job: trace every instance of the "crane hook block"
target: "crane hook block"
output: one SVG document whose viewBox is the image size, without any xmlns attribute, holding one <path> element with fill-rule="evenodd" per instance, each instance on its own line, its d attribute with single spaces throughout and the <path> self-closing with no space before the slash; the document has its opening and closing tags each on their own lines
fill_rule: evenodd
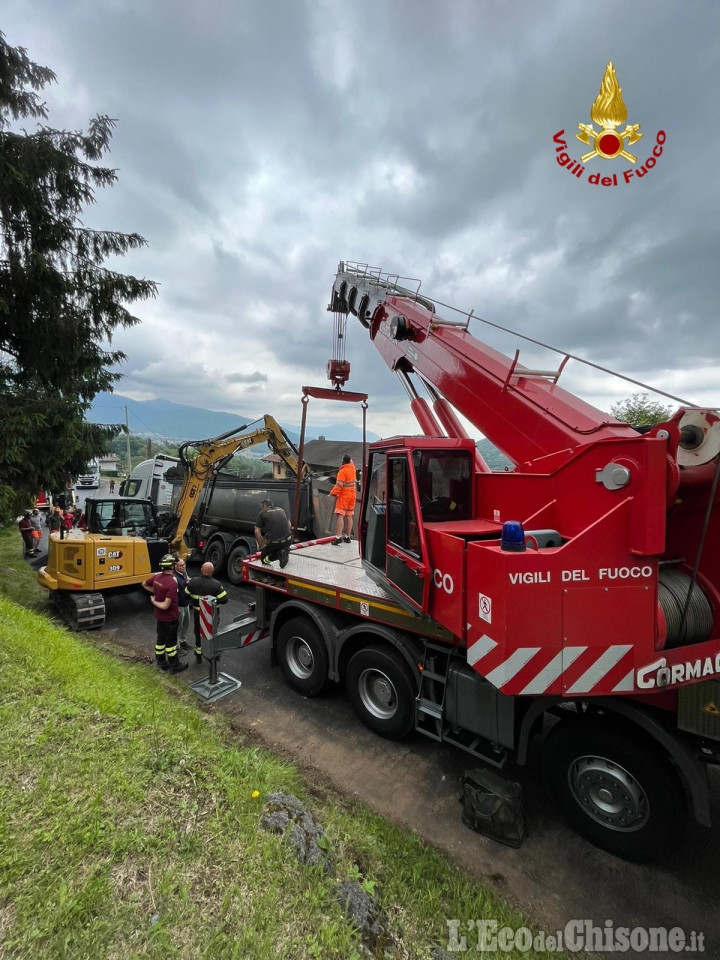
<svg viewBox="0 0 720 960">
<path fill-rule="evenodd" d="M 350 361 L 333 359 L 328 361 L 327 366 L 327 379 L 334 385 L 341 386 L 348 381 L 350 374 Z"/>
</svg>

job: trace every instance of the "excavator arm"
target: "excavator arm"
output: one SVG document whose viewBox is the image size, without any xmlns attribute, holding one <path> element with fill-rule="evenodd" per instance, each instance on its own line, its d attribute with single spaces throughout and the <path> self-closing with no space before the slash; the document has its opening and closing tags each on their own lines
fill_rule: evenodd
<svg viewBox="0 0 720 960">
<path fill-rule="evenodd" d="M 292 442 L 272 416 L 267 414 L 263 418 L 265 426 L 247 433 L 243 433 L 251 423 L 210 440 L 185 442 L 180 449 L 180 456 L 185 468 L 185 478 L 176 509 L 177 525 L 174 537 L 170 543 L 170 550 L 184 557 L 190 552 L 184 538 L 200 494 L 208 480 L 212 479 L 222 467 L 235 453 L 266 441 L 269 447 L 296 476 L 298 471 L 298 453 Z M 303 464 L 302 477 L 311 475 L 307 465 Z M 190 456 L 188 450 L 197 450 L 194 456 Z"/>
</svg>

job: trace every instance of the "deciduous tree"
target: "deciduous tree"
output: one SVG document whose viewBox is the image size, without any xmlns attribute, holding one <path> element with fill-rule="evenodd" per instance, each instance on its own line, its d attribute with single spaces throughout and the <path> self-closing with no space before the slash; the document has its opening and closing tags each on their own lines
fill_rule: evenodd
<svg viewBox="0 0 720 960">
<path fill-rule="evenodd" d="M 640 392 L 632 395 L 624 400 L 612 405 L 610 411 L 613 417 L 621 422 L 628 423 L 635 427 L 649 426 L 669 420 L 674 411 L 670 408 L 651 398 L 649 394 Z"/>
<path fill-rule="evenodd" d="M 39 92 L 57 79 L 52 71 L 31 61 L 23 48 L 10 46 L 0 32 L 0 515 L 6 518 L 40 489 L 57 489 L 84 470 L 88 461 L 103 452 L 116 429 L 86 423 L 83 416 L 97 392 L 109 390 L 120 375 L 110 369 L 126 358 L 122 352 L 111 348 L 114 331 L 140 322 L 126 305 L 156 295 L 156 284 L 108 269 L 104 261 L 145 245 L 141 235 L 91 229 L 80 220 L 84 208 L 95 201 L 95 190 L 116 183 L 117 171 L 101 163 L 109 148 L 115 120 L 101 114 L 90 121 L 87 132 L 54 129 L 41 123 L 49 117 Z M 19 125 L 28 119 L 38 121 L 31 131 Z"/>
</svg>

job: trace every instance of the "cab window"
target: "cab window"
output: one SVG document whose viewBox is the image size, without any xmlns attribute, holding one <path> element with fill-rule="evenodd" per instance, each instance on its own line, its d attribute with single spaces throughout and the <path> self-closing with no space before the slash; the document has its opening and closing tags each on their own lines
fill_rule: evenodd
<svg viewBox="0 0 720 960">
<path fill-rule="evenodd" d="M 455 520 L 466 520 L 471 518 L 472 498 L 473 465 L 469 451 L 450 451 L 416 450 L 413 454 L 413 462 L 420 500 L 420 507 L 423 520 L 429 522 L 443 522 Z"/>
<path fill-rule="evenodd" d="M 124 527 L 148 527 L 152 522 L 152 515 L 149 505 L 145 503 L 126 503 L 124 506 Z"/>
<path fill-rule="evenodd" d="M 388 479 L 389 483 L 388 498 L 388 541 L 408 552 L 419 555 L 420 547 L 414 497 L 408 476 L 408 461 L 404 456 L 389 459 Z"/>
</svg>

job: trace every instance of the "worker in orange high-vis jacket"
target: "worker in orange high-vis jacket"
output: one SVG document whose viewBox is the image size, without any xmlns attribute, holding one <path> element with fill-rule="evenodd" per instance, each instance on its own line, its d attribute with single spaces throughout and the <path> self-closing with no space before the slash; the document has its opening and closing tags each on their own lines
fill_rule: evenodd
<svg viewBox="0 0 720 960">
<path fill-rule="evenodd" d="M 342 465 L 337 475 L 336 482 L 330 493 L 331 496 L 336 496 L 336 504 L 334 512 L 336 516 L 336 536 L 332 544 L 350 543 L 356 502 L 357 488 L 356 468 L 350 456 L 345 454 L 342 461 Z"/>
</svg>

